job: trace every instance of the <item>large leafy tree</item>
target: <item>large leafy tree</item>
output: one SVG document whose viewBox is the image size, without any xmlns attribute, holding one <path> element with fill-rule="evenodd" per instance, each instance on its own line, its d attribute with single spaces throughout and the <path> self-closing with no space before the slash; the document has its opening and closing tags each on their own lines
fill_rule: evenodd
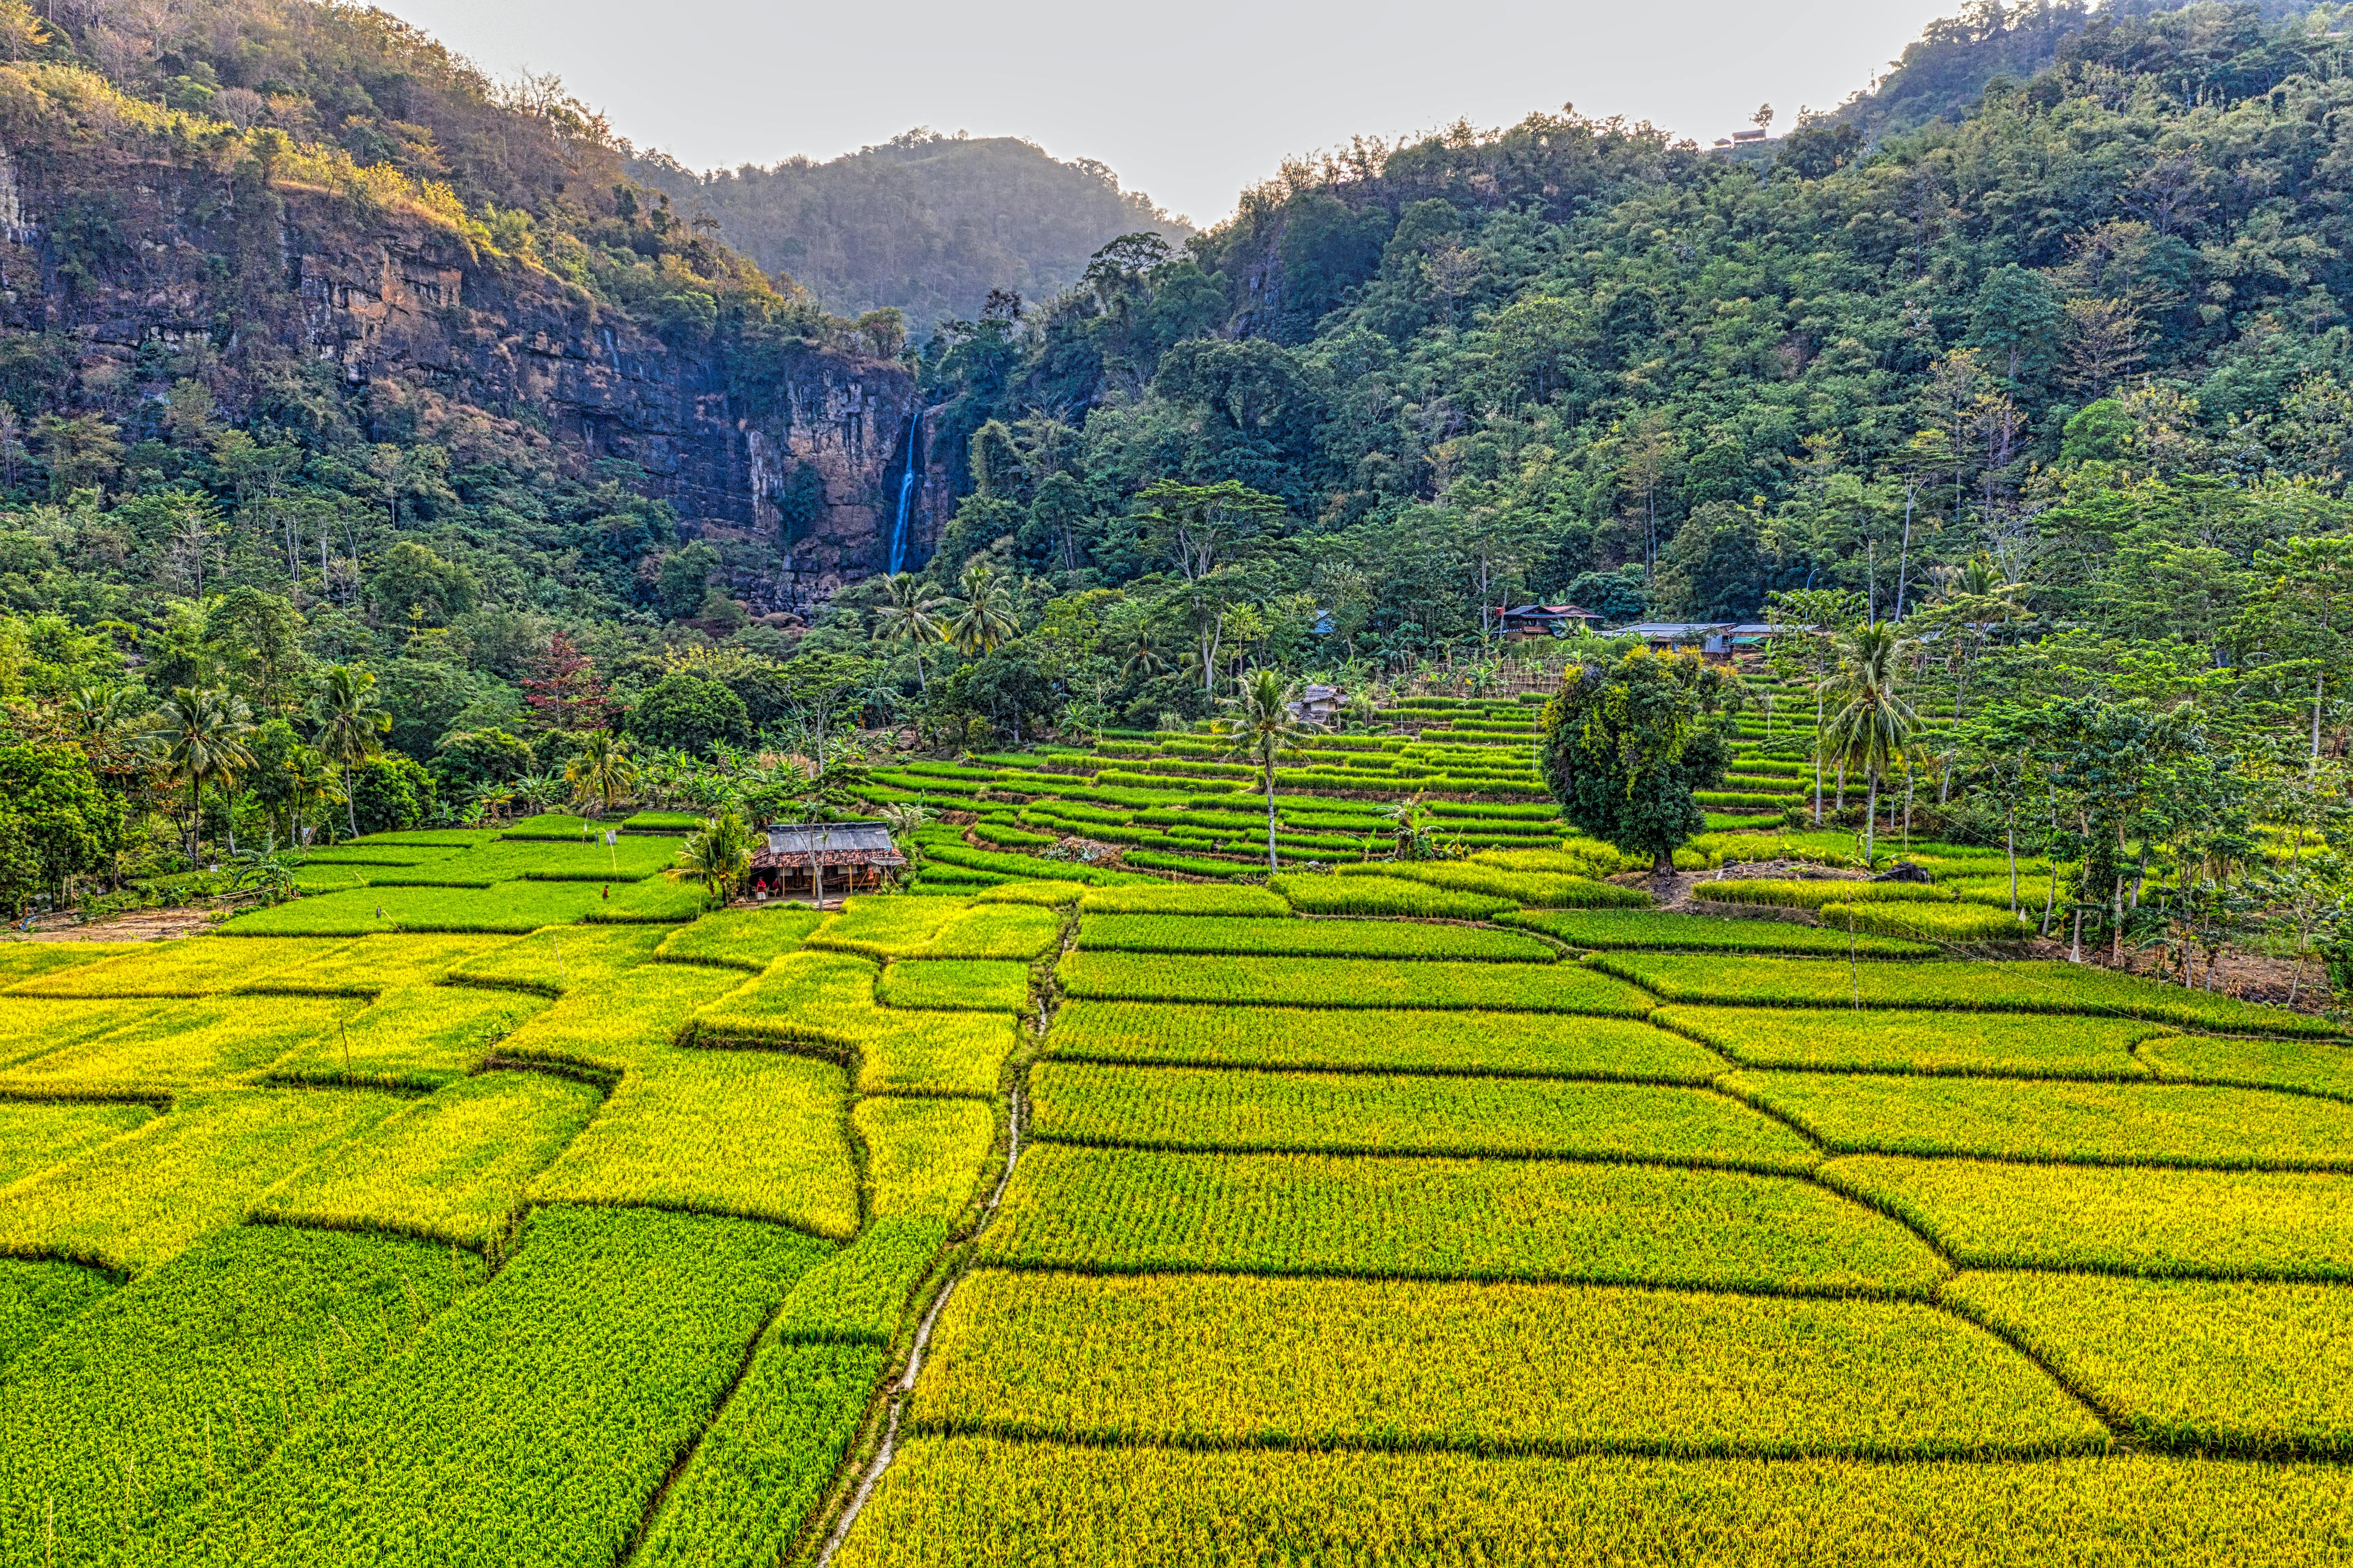
<svg viewBox="0 0 2353 1568">
<path fill-rule="evenodd" d="M 1672 872 L 1674 852 L 1705 826 L 1705 815 L 1694 795 L 1719 784 L 1732 757 L 1731 747 L 1715 716 L 1737 698 L 1736 678 L 1693 655 L 1660 655 L 1638 648 L 1611 664 L 1574 666 L 1544 713 L 1539 734 L 1539 764 L 1546 779 L 1571 823 L 1626 853 L 1649 857 L 1661 876 Z"/>
<path fill-rule="evenodd" d="M 68 742 L 27 736 L 0 722 L 0 903 L 14 918 L 36 895 L 58 893 L 75 877 L 94 875 L 110 868 L 122 844 L 128 821 L 122 802 L 101 786 L 80 748 Z"/>
</svg>

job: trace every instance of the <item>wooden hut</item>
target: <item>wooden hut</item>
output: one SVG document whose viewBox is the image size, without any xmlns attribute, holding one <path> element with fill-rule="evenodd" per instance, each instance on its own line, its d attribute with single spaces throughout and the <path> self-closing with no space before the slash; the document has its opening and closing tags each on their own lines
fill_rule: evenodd
<svg viewBox="0 0 2353 1568">
<path fill-rule="evenodd" d="M 766 847 L 754 854 L 749 882 L 755 894 L 785 895 L 822 893 L 829 897 L 879 888 L 887 874 L 904 868 L 906 859 L 892 844 L 888 826 L 878 821 L 776 825 L 768 827 Z M 824 874 L 821 890 L 817 875 L 821 868 Z"/>
</svg>

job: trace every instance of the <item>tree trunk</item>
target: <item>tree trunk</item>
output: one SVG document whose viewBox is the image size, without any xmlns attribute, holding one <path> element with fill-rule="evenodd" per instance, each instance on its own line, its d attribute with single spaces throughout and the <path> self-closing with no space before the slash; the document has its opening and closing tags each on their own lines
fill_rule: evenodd
<svg viewBox="0 0 2353 1568">
<path fill-rule="evenodd" d="M 1266 792 L 1267 816 L 1267 845 L 1271 874 L 1280 870 L 1276 841 L 1276 809 L 1274 767 L 1271 754 L 1264 761 L 1262 775 Z"/>
<path fill-rule="evenodd" d="M 1874 763 L 1868 771 L 1866 822 L 1866 868 L 1872 866 L 1875 859 L 1876 805 L 1879 795 L 1880 774 L 1878 765 Z"/>
<path fill-rule="evenodd" d="M 2014 796 L 2009 804 L 2006 829 L 2006 848 L 2010 888 L 2010 910 L 2014 916 L 2020 914 L 2019 880 L 2016 841 L 2016 804 Z"/>
<path fill-rule="evenodd" d="M 2082 931 L 2084 921 L 2084 911 L 2080 904 L 2073 913 L 2073 934 L 2069 962 L 2079 964 L 2084 962 L 2082 941 Z"/>
<path fill-rule="evenodd" d="M 2308 777 L 2316 774 L 2320 752 L 2325 672 L 2316 677 L 2315 708 L 2308 769 Z"/>
<path fill-rule="evenodd" d="M 346 795 L 347 817 L 351 837 L 355 839 L 358 836 L 356 830 L 355 806 L 351 784 L 351 763 L 346 760 L 342 769 Z"/>
<path fill-rule="evenodd" d="M 1847 763 L 1842 759 L 1839 765 L 1837 778 L 1836 811 L 1842 816 L 1847 778 Z"/>
</svg>

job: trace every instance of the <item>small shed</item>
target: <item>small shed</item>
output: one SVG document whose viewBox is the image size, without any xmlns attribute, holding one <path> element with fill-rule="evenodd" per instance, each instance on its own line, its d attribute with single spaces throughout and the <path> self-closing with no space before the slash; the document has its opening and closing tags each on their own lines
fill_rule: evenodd
<svg viewBox="0 0 2353 1568">
<path fill-rule="evenodd" d="M 818 871 L 824 871 L 823 891 L 827 896 L 870 889 L 881 885 L 886 874 L 903 868 L 907 861 L 892 843 L 887 824 L 876 821 L 775 825 L 766 829 L 766 847 L 754 854 L 749 882 L 755 890 L 782 894 L 818 892 Z"/>
<path fill-rule="evenodd" d="M 1288 705 L 1292 717 L 1298 721 L 1328 726 L 1341 715 L 1343 709 L 1343 695 L 1339 689 L 1329 685 L 1309 684 L 1303 688 L 1300 699 Z"/>
</svg>

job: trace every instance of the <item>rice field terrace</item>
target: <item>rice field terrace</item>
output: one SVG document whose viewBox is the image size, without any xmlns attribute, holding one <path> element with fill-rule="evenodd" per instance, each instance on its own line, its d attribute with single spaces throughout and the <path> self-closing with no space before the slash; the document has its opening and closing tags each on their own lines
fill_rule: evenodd
<svg viewBox="0 0 2353 1568">
<path fill-rule="evenodd" d="M 1849 922 L 1765 893 L 1662 911 L 1523 783 L 1526 714 L 1497 704 L 1413 710 L 1414 736 L 1321 756 L 1277 782 L 1282 876 L 1264 877 L 1265 799 L 1172 736 L 889 772 L 875 795 L 955 803 L 906 891 L 721 910 L 669 877 L 678 824 L 535 819 L 501 834 L 391 835 L 310 857 L 301 897 L 172 943 L 0 945 L 0 1568 L 92 1564 L 2314 1564 L 2353 1557 L 2353 1044 L 2332 1019 L 2018 954 L 2014 938 Z M 1701 840 L 1699 865 L 1802 860 L 1810 842 L 1776 824 Z M 1400 825 L 1378 801 L 1430 780 L 1426 820 Z M 1399 832 L 1437 837 L 1453 858 L 1391 860 Z M 1982 853 L 1922 847 L 1922 862 L 1982 873 Z"/>
</svg>

